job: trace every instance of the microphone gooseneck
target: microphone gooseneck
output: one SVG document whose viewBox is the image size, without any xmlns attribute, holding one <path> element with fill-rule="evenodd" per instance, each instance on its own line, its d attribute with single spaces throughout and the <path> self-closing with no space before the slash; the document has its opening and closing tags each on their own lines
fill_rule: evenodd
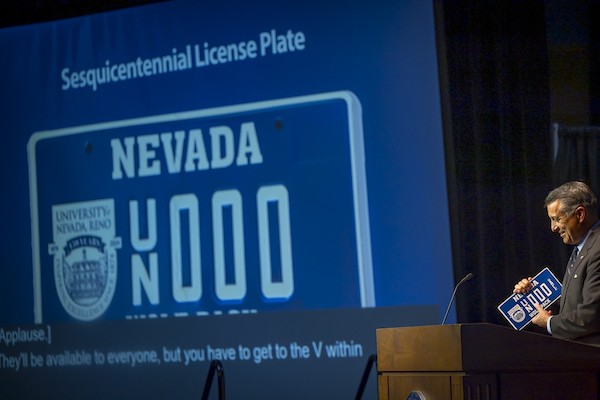
<svg viewBox="0 0 600 400">
<path fill-rule="evenodd" d="M 458 282 L 458 283 L 455 287 L 451 298 L 449 304 L 442 322 L 441 325 L 444 325 L 448 315 L 450 309 L 456 294 L 458 287 L 463 283 L 473 278 L 473 274 L 472 273 L 468 273 L 462 280 Z"/>
</svg>

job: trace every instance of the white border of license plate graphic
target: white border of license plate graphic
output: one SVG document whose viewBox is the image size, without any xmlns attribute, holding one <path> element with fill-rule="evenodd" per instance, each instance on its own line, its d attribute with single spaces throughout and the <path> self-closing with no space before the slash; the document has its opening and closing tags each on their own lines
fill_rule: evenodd
<svg viewBox="0 0 600 400">
<path fill-rule="evenodd" d="M 32 135 L 28 143 L 28 161 L 29 167 L 33 270 L 34 300 L 34 323 L 42 323 L 41 255 L 40 247 L 36 152 L 36 144 L 42 140 L 96 131 L 127 127 L 226 115 L 252 111 L 264 110 L 278 107 L 332 100 L 342 100 L 346 102 L 348 118 L 355 230 L 356 234 L 359 286 L 361 307 L 375 307 L 375 301 L 372 260 L 365 163 L 361 104 L 355 94 L 349 91 L 338 91 L 326 93 L 212 108 L 131 119 L 37 132 Z"/>
</svg>

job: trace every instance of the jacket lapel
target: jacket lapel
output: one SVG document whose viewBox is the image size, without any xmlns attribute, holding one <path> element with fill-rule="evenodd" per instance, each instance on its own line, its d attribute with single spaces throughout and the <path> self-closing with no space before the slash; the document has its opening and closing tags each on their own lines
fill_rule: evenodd
<svg viewBox="0 0 600 400">
<path fill-rule="evenodd" d="M 586 240 L 584 245 L 578 255 L 573 266 L 572 272 L 570 278 L 568 275 L 568 271 L 565 271 L 565 275 L 563 281 L 563 287 L 561 295 L 561 307 L 563 303 L 565 298 L 565 293 L 568 291 L 569 285 L 573 277 L 579 274 L 578 269 L 583 260 L 587 257 L 589 250 L 600 236 L 598 233 L 599 229 L 598 227 L 591 231 L 590 234 Z"/>
</svg>

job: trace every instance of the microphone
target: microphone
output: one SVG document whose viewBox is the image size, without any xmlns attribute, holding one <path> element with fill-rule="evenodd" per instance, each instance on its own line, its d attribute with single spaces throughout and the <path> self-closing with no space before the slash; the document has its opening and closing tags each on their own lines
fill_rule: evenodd
<svg viewBox="0 0 600 400">
<path fill-rule="evenodd" d="M 461 284 L 473 278 L 473 274 L 472 273 L 468 273 L 455 287 L 449 304 L 443 320 L 441 325 L 444 325 L 445 322 L 454 299 L 458 288 Z"/>
</svg>

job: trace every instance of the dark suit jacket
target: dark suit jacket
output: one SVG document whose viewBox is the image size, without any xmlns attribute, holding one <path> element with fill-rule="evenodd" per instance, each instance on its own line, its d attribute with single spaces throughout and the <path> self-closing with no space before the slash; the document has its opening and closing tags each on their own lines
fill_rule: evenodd
<svg viewBox="0 0 600 400">
<path fill-rule="evenodd" d="M 550 324 L 551 330 L 554 337 L 570 340 L 575 340 L 587 343 L 600 344 L 600 226 L 591 232 L 578 255 L 570 279 L 567 271 L 564 276 L 560 303 L 560 313 L 552 317 Z"/>
</svg>

